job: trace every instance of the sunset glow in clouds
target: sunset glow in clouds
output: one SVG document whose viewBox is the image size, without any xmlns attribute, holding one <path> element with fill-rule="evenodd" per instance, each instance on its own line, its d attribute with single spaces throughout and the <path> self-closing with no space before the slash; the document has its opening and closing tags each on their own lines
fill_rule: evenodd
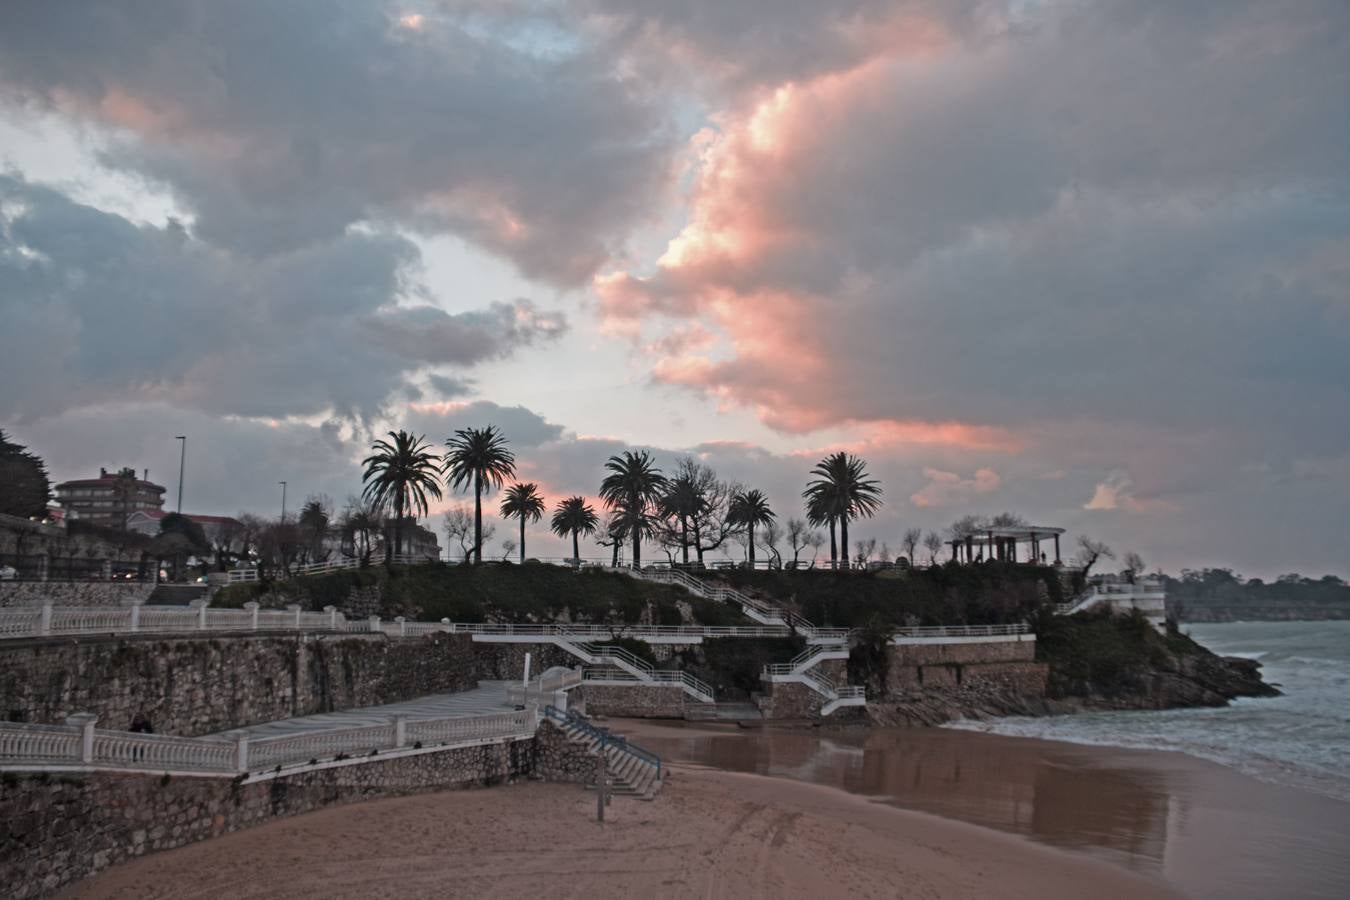
<svg viewBox="0 0 1350 900">
<path fill-rule="evenodd" d="M 628 446 L 652 446 L 665 465 L 685 451 L 768 493 L 781 516 L 793 515 L 814 454 L 842 447 L 867 456 L 887 495 L 884 511 L 862 531 L 894 546 L 905 526 L 939 529 L 964 513 L 1009 511 L 1097 536 L 1163 566 L 1236 564 L 1248 572 L 1346 570 L 1342 540 L 1350 520 L 1350 382 L 1350 116 L 1350 10 L 1341 2 L 832 2 L 572 0 L 549 2 L 61 4 L 20 1 L 0 7 L 0 342 L 0 425 L 49 459 L 58 480 L 116 464 L 171 471 L 174 434 L 190 430 L 203 454 L 189 505 L 214 514 L 269 506 L 282 467 L 302 493 L 353 494 L 370 433 L 406 425 L 442 441 L 455 426 L 497 423 L 548 492 L 594 494 L 605 455 Z"/>
</svg>

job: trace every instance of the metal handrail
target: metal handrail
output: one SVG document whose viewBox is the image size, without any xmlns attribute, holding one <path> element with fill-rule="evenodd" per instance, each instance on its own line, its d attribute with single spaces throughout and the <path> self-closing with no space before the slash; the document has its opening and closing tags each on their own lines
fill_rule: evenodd
<svg viewBox="0 0 1350 900">
<path fill-rule="evenodd" d="M 662 764 L 659 756 L 605 729 L 599 728 L 572 711 L 562 711 L 551 705 L 546 705 L 543 709 L 545 716 L 562 724 L 569 725 L 597 740 L 602 748 L 613 747 L 655 767 L 658 780 L 661 776 Z"/>
</svg>

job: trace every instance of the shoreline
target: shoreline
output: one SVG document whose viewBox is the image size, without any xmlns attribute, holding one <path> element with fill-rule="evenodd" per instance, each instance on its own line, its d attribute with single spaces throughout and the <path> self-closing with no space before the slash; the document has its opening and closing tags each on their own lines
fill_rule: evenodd
<svg viewBox="0 0 1350 900">
<path fill-rule="evenodd" d="M 57 896 L 68 898 L 144 898 L 224 895 L 246 898 L 300 897 L 435 896 L 512 897 L 537 891 L 602 896 L 815 898 L 825 896 L 1025 897 L 1076 898 L 1088 880 L 1101 900 L 1183 896 L 1155 878 L 1118 869 L 1110 864 L 969 824 L 897 808 L 830 787 L 762 776 L 676 765 L 662 794 L 652 803 L 616 797 L 602 826 L 595 822 L 595 795 L 575 785 L 533 783 L 378 800 L 308 814 L 132 861 L 68 888 Z"/>
<path fill-rule="evenodd" d="M 1106 863 L 1122 871 L 1153 874 L 1194 898 L 1334 897 L 1350 893 L 1350 862 L 1342 850 L 1350 844 L 1350 803 L 1295 787 L 1271 784 L 1216 763 L 1173 750 L 1145 750 L 937 728 L 876 729 L 869 732 L 814 729 L 794 732 L 718 731 L 701 723 L 689 732 L 649 720 L 611 720 L 611 726 L 677 763 L 699 760 L 722 769 L 756 772 L 789 781 L 820 783 L 896 807 L 990 829 Z"/>
</svg>

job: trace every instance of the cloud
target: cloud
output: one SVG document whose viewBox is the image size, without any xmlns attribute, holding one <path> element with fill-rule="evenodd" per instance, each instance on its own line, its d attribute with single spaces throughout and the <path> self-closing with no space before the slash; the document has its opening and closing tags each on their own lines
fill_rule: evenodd
<svg viewBox="0 0 1350 900">
<path fill-rule="evenodd" d="M 6 4 L 0 7 L 0 99 L 50 109 L 97 130 L 103 140 L 103 164 L 164 184 L 194 216 L 196 235 L 235 252 L 263 256 L 339 239 L 354 222 L 392 220 L 408 227 L 453 233 L 514 261 L 528 275 L 566 285 L 580 284 L 619 247 L 629 228 L 650 214 L 650 198 L 666 184 L 668 149 L 660 109 L 612 70 L 610 61 L 579 34 L 558 33 L 546 17 L 534 22 L 523 5 L 446 4 L 409 18 L 404 3 L 343 3 L 332 0 L 149 3 L 124 6 L 89 1 L 70 5 Z"/>
<path fill-rule="evenodd" d="M 1122 469 L 1115 469 L 1106 478 L 1095 486 L 1093 495 L 1082 508 L 1086 510 L 1123 510 L 1131 512 L 1143 512 L 1153 510 L 1170 510 L 1176 508 L 1174 504 L 1161 499 L 1139 499 L 1134 495 L 1135 485 L 1128 472 Z"/>
<path fill-rule="evenodd" d="M 926 467 L 922 472 L 928 483 L 909 497 L 914 506 L 922 508 L 944 507 L 967 501 L 976 496 L 997 491 L 1002 486 L 1002 478 L 993 470 L 987 467 L 978 469 L 971 478 L 963 478 L 956 473 Z"/>
<path fill-rule="evenodd" d="M 202 242 L 177 225 L 141 225 L 72 201 L 54 189 L 0 174 L 0 350 L 7 388 L 0 396 L 0 419 L 35 419 L 82 406 L 130 399 L 171 404 L 219 414 L 278 418 L 335 414 L 368 418 L 380 412 L 391 394 L 418 370 L 434 365 L 469 366 L 557 336 L 566 326 L 561 315 L 541 312 L 526 300 L 495 304 L 484 310 L 452 314 L 431 306 L 397 307 L 419 259 L 415 244 L 394 234 L 352 231 L 330 242 L 254 259 Z"/>
</svg>

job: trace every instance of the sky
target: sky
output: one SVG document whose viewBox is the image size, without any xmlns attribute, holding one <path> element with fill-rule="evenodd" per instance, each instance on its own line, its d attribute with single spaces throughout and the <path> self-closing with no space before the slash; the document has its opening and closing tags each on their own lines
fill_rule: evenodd
<svg viewBox="0 0 1350 900">
<path fill-rule="evenodd" d="M 797 514 L 811 465 L 838 448 L 862 455 L 885 492 L 882 512 L 850 530 L 896 549 L 906 527 L 940 531 L 960 516 L 1008 511 L 1140 553 L 1150 568 L 1230 566 L 1247 575 L 1350 573 L 1350 6 L 1341 1 L 937 0 L 367 0 L 74 2 L 10 0 L 0 14 L 0 428 L 45 458 L 56 481 L 129 465 L 176 491 L 179 433 L 188 435 L 184 511 L 278 514 L 282 479 L 292 505 L 322 493 L 339 505 L 360 490 L 360 458 L 383 432 L 405 427 L 439 444 L 457 428 L 497 424 L 547 499 L 596 494 L 606 458 L 627 448 L 650 449 L 665 467 L 687 454 L 768 495 L 781 520 Z M 542 524 L 529 532 L 530 555 L 564 555 Z"/>
</svg>

